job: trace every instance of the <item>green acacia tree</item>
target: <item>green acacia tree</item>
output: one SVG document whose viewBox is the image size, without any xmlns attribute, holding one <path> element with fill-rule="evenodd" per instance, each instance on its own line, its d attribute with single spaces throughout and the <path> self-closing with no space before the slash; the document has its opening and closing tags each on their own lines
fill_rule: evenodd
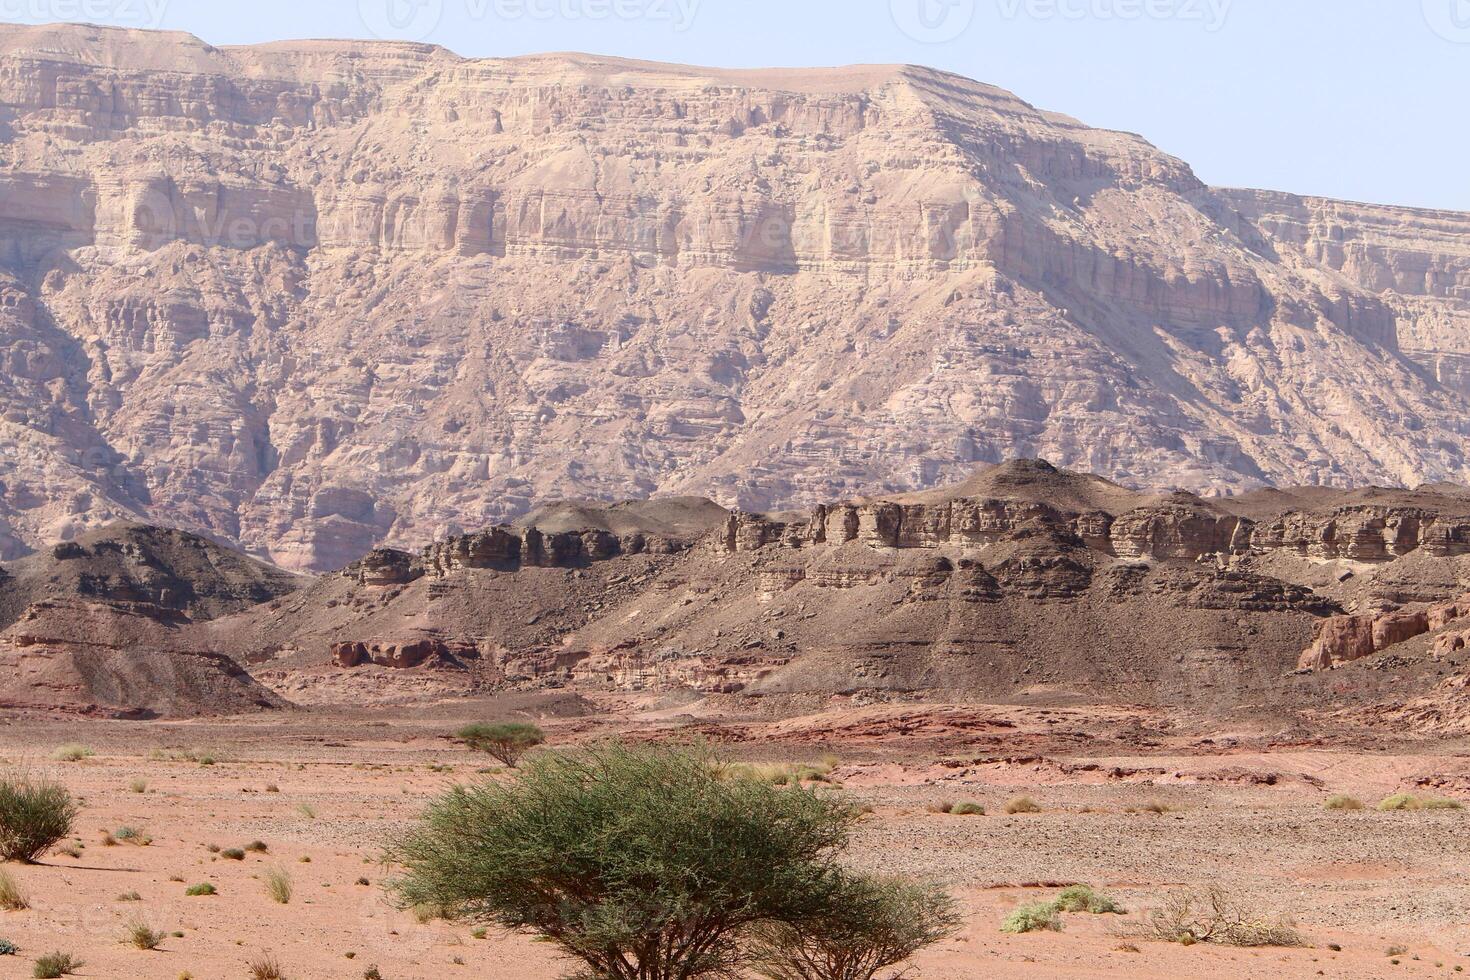
<svg viewBox="0 0 1470 980">
<path fill-rule="evenodd" d="M 474 750 L 487 753 L 510 768 L 515 768 L 522 757 L 531 749 L 546 742 L 544 732 L 535 724 L 516 722 L 478 723 L 469 725 L 459 730 L 456 736 Z"/>
<path fill-rule="evenodd" d="M 538 934 L 583 964 L 580 976 L 602 980 L 685 980 L 729 974 L 745 956 L 744 942 L 757 924 L 808 919 L 829 907 L 845 881 L 836 860 L 859 813 L 832 793 L 731 778 L 702 750 L 610 744 L 580 751 L 544 753 L 530 760 L 515 779 L 456 788 L 431 805 L 422 824 L 389 847 L 387 858 L 402 870 L 388 885 L 402 906 L 431 905 L 454 918 Z"/>
<path fill-rule="evenodd" d="M 898 967 L 922 949 L 953 934 L 960 923 L 951 897 L 938 887 L 891 878 L 846 874 L 832 901 L 822 912 L 790 921 L 774 921 L 758 925 L 752 959 L 758 974 L 771 980 L 874 980 L 883 972 Z"/>
</svg>

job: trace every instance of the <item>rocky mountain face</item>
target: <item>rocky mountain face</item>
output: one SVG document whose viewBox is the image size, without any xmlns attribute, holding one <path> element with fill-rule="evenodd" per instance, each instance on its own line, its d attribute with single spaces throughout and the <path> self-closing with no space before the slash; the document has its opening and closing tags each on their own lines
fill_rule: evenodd
<svg viewBox="0 0 1470 980">
<path fill-rule="evenodd" d="M 229 655 L 282 697 L 300 704 L 408 700 L 426 695 L 555 687 L 622 694 L 677 692 L 779 709 L 802 700 L 973 696 L 996 700 L 1123 702 L 1229 713 L 1248 705 L 1332 707 L 1390 690 L 1423 693 L 1449 673 L 1463 672 L 1470 597 L 1446 603 L 1470 588 L 1470 489 L 1445 486 L 1416 491 L 1263 491 L 1226 499 L 1142 493 L 1035 461 L 987 468 L 965 483 L 932 491 L 820 505 L 808 515 L 727 514 L 698 539 L 664 540 L 625 526 L 624 534 L 501 528 L 439 542 L 416 554 L 385 549 L 274 602 L 178 631 L 179 647 Z"/>
<path fill-rule="evenodd" d="M 1132 485 L 1240 493 L 1263 485 L 1408 485 L 1470 477 L 1464 450 L 1470 399 L 1470 217 L 1205 187 L 1184 164 L 1131 135 L 1094 130 L 976 82 L 911 66 L 792 71 L 713 71 L 572 55 L 472 61 L 424 45 L 311 42 L 219 49 L 180 34 L 3 25 L 0 44 L 0 558 L 11 558 L 118 518 L 199 529 L 294 570 L 338 569 L 382 544 L 405 549 L 517 519 L 537 500 L 694 494 L 740 510 L 804 509 L 872 490 L 914 491 L 965 478 L 978 464 L 1038 455 Z M 1097 524 L 1067 533 L 1127 543 L 1160 532 Z M 1235 547 L 1238 526 L 1178 530 Z M 961 513 L 960 524 L 1010 518 Z"/>
</svg>

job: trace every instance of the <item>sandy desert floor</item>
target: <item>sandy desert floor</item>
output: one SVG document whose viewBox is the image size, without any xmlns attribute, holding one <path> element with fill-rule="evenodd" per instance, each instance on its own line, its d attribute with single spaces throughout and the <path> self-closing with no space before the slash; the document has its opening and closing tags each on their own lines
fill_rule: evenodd
<svg viewBox="0 0 1470 980">
<path fill-rule="evenodd" d="M 1079 745 L 1063 751 L 1000 756 L 959 741 L 829 740 L 810 745 L 772 739 L 726 745 L 731 756 L 800 762 L 834 752 L 841 790 L 872 806 L 849 853 L 854 865 L 942 880 L 963 900 L 967 923 L 961 934 L 917 958 L 915 976 L 928 980 L 991 977 L 1337 977 L 1452 976 L 1470 966 L 1470 811 L 1377 812 L 1371 803 L 1427 779 L 1436 794 L 1470 799 L 1470 760 L 1457 745 L 1407 749 L 1254 748 L 1225 740 L 1213 752 L 1156 745 L 1131 754 Z M 0 935 L 21 947 L 18 956 L 0 956 L 0 978 L 28 977 L 36 954 L 63 949 L 86 961 L 78 976 L 158 980 L 244 978 L 252 958 L 272 955 L 292 980 L 362 977 L 374 965 L 384 978 L 554 978 L 562 966 L 546 945 L 494 933 L 476 940 L 469 926 L 419 922 L 383 901 L 379 844 L 411 822 L 427 800 L 454 782 L 475 778 L 486 762 L 444 737 L 462 718 L 404 711 L 396 715 L 300 716 L 174 724 L 12 719 L 0 725 L 0 757 L 64 781 L 86 803 L 78 825 L 80 857 L 50 853 L 40 865 L 9 867 L 30 900 L 29 910 L 0 913 Z M 1311 947 L 1255 950 L 1167 944 L 1127 936 L 1130 924 L 1178 888 L 1219 883 L 1260 911 L 1293 917 Z M 1015 905 L 1052 896 L 1071 882 L 1090 882 L 1126 904 L 1130 916 L 1067 915 L 1063 932 L 1007 936 L 997 927 Z M 138 918 L 169 934 L 158 951 L 142 952 L 120 941 L 126 926 Z M 586 718 L 545 722 L 553 741 L 592 737 L 599 726 Z M 261 878 L 270 869 L 284 869 L 294 885 L 289 905 L 272 901 Z M 989 814 L 964 818 L 929 811 L 943 801 L 979 801 Z M 1371 805 L 1360 812 L 1328 811 L 1322 804 L 1330 793 L 1353 793 Z M 1035 797 L 1043 813 L 1006 816 L 1003 804 L 1021 792 Z M 84 742 L 97 754 L 76 763 L 51 760 L 54 748 Z M 216 852 L 259 840 L 268 850 L 234 861 Z M 151 842 L 105 844 L 128 826 Z M 205 881 L 218 888 L 215 896 L 186 898 L 185 889 Z M 1169 812 L 1139 811 L 1156 802 Z"/>
</svg>

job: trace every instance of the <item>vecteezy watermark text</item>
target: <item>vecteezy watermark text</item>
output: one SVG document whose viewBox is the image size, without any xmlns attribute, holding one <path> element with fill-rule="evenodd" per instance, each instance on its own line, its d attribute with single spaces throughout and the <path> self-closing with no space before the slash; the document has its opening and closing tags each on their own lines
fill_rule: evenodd
<svg viewBox="0 0 1470 980">
<path fill-rule="evenodd" d="M 524 21 L 643 21 L 666 24 L 675 32 L 686 32 L 694 23 L 702 0 L 359 0 L 359 9 L 363 23 L 373 34 L 386 39 L 422 41 L 435 31 L 443 20 L 448 2 L 460 4 L 469 20 L 475 22 L 494 20 L 505 22 Z"/>
<path fill-rule="evenodd" d="M 1426 22 L 1435 33 L 1446 40 L 1460 44 L 1470 44 L 1470 0 L 1422 0 L 1423 11 Z"/>
<path fill-rule="evenodd" d="M 139 28 L 156 29 L 161 26 L 170 0 L 0 0 L 0 20 L 25 22 L 78 22 Z"/>
<path fill-rule="evenodd" d="M 1208 32 L 1218 31 L 1225 26 L 1233 0 L 995 0 L 1004 19 L 1013 20 L 1023 17 L 1036 20 L 1060 20 L 1139 21 L 1145 20 L 1174 21 L 1202 24 Z"/>
</svg>

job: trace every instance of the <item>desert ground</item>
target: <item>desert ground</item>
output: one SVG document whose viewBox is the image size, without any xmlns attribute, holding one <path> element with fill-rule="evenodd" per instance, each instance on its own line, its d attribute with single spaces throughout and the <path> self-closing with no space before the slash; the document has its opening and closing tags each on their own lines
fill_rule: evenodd
<svg viewBox="0 0 1470 980">
<path fill-rule="evenodd" d="M 504 777 L 499 767 L 448 737 L 463 722 L 491 717 L 535 717 L 556 746 L 605 737 L 700 739 L 733 760 L 830 765 L 830 788 L 869 806 L 847 857 L 856 866 L 943 881 L 962 902 L 966 923 L 958 935 L 916 958 L 914 975 L 925 980 L 985 977 L 1362 977 L 1452 975 L 1470 964 L 1470 879 L 1464 810 L 1380 812 L 1372 805 L 1390 793 L 1418 790 L 1451 797 L 1470 789 L 1470 761 L 1464 744 L 1327 744 L 1265 731 L 1184 732 L 1144 712 L 972 705 L 871 707 L 774 722 L 717 723 L 649 704 L 522 698 L 351 714 L 296 713 L 171 724 L 11 717 L 0 728 L 0 757 L 62 781 L 83 799 L 76 857 L 52 851 L 36 866 L 9 866 L 31 908 L 0 914 L 0 934 L 21 950 L 0 960 L 0 977 L 28 977 L 34 956 L 57 949 L 86 961 L 78 976 L 163 980 L 247 977 L 251 960 L 271 955 L 288 978 L 360 978 L 374 966 L 384 978 L 555 978 L 566 972 L 551 948 L 527 938 L 416 917 L 390 908 L 382 889 L 381 844 L 412 823 L 427 801 L 458 781 Z M 1310 945 L 1299 949 L 1243 949 L 1158 942 L 1133 933 L 1173 890 L 1220 884 L 1258 912 L 1292 919 Z M 1067 914 L 1063 931 L 1011 936 L 998 930 L 1009 911 L 1075 882 L 1091 883 L 1124 904 L 1128 915 Z M 140 920 L 168 934 L 158 951 L 141 951 L 121 941 L 128 924 Z M 269 897 L 262 877 L 284 869 L 294 888 L 288 905 Z M 1326 797 L 1346 792 L 1368 804 L 1360 811 L 1328 811 Z M 986 816 L 932 813 L 938 803 L 982 803 Z M 1024 793 L 1041 805 L 1040 813 L 1006 815 L 1006 801 Z M 53 758 L 57 746 L 83 744 L 95 754 L 71 763 Z M 267 846 L 233 861 L 224 852 L 256 841 Z M 186 888 L 206 881 L 218 894 L 188 898 Z"/>
</svg>

